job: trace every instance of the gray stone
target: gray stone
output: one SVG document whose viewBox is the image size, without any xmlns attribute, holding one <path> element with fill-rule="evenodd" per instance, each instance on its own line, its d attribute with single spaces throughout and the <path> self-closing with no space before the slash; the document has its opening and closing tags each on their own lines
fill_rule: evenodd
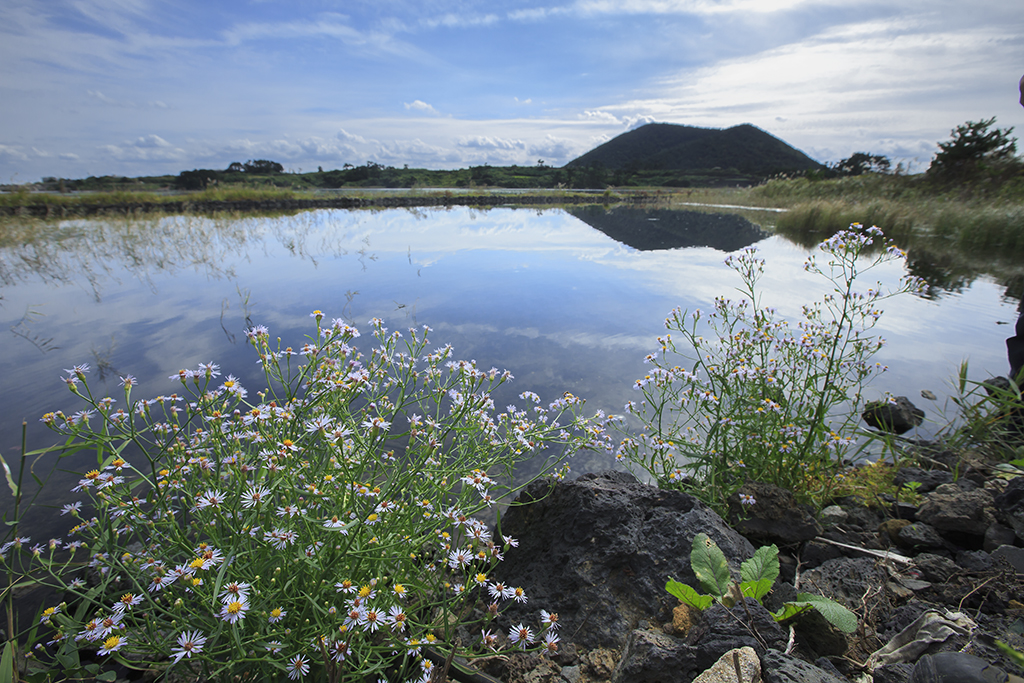
<svg viewBox="0 0 1024 683">
<path fill-rule="evenodd" d="M 761 657 L 762 671 L 762 680 L 766 683 L 848 683 L 843 679 L 835 676 L 812 664 L 808 663 L 777 650 L 770 649 Z"/>
<path fill-rule="evenodd" d="M 893 481 L 896 486 L 904 486 L 910 482 L 916 482 L 921 485 L 916 489 L 918 493 L 924 494 L 932 491 L 940 485 L 954 482 L 953 474 L 944 470 L 924 470 L 920 468 L 912 467 L 902 467 L 895 473 Z"/>
<path fill-rule="evenodd" d="M 813 586 L 815 592 L 828 597 L 850 608 L 856 608 L 860 606 L 862 598 L 870 589 L 872 593 L 876 593 L 878 588 L 886 584 L 887 576 L 885 572 L 877 567 L 874 560 L 870 558 L 850 558 L 842 557 L 826 561 L 817 568 L 808 571 L 803 574 L 801 580 L 802 589 Z"/>
<path fill-rule="evenodd" d="M 913 665 L 905 663 L 898 663 L 876 667 L 872 672 L 872 683 L 907 683 L 913 670 Z"/>
<path fill-rule="evenodd" d="M 989 553 L 981 550 L 975 551 L 963 551 L 957 554 L 956 559 L 956 563 L 964 570 L 973 573 L 984 573 L 992 570 L 994 566 L 993 561 Z"/>
<path fill-rule="evenodd" d="M 1016 477 L 1010 481 L 1002 492 L 995 496 L 994 503 L 1001 521 L 1009 525 L 1016 533 L 1019 538 L 1024 539 L 1024 477 Z"/>
<path fill-rule="evenodd" d="M 830 505 L 821 510 L 820 516 L 820 520 L 823 527 L 828 527 L 843 523 L 848 519 L 849 515 L 844 509 L 837 505 Z"/>
<path fill-rule="evenodd" d="M 1007 676 L 1006 672 L 979 657 L 964 652 L 943 652 L 935 654 L 922 656 L 914 667 L 909 679 L 910 683 L 1005 683 Z"/>
<path fill-rule="evenodd" d="M 738 666 L 742 682 L 751 682 L 760 680 L 761 672 L 760 660 L 752 648 L 744 647 L 727 651 L 713 666 L 699 675 L 692 683 L 736 683 L 737 679 L 736 667 Z"/>
<path fill-rule="evenodd" d="M 921 522 L 915 522 L 900 529 L 897 535 L 897 540 L 900 545 L 906 548 L 939 548 L 944 547 L 946 543 L 936 530 L 931 525 Z"/>
<path fill-rule="evenodd" d="M 748 482 L 728 499 L 730 523 L 737 531 L 757 546 L 776 544 L 780 547 L 796 545 L 814 538 L 822 533 L 822 529 L 808 508 L 798 504 L 792 492 L 770 483 L 758 482 Z M 740 494 L 752 497 L 756 501 L 751 506 L 741 503 Z"/>
<path fill-rule="evenodd" d="M 754 553 L 754 548 L 709 508 L 688 494 L 642 484 L 629 474 L 618 472 L 587 474 L 572 482 L 537 482 L 521 493 L 518 501 L 525 504 L 511 507 L 502 518 L 502 533 L 518 538 L 520 547 L 510 550 L 495 572 L 495 578 L 513 586 L 522 586 L 529 597 L 528 605 L 513 605 L 505 614 L 510 623 L 534 621 L 540 607 L 559 614 L 564 633 L 573 633 L 572 641 L 581 648 L 622 647 L 642 620 L 660 623 L 671 619 L 671 609 L 677 601 L 663 589 L 669 577 L 696 587 L 700 586 L 688 563 L 694 535 L 703 532 L 716 542 L 735 568 Z"/>
<path fill-rule="evenodd" d="M 991 554 L 992 559 L 997 562 L 1005 560 L 1012 566 L 1018 575 L 1024 574 L 1024 548 L 1008 545 L 1004 545 L 995 549 Z"/>
<path fill-rule="evenodd" d="M 717 603 L 705 611 L 701 620 L 690 632 L 686 642 L 692 643 L 696 652 L 696 663 L 701 671 L 711 667 L 725 651 L 742 647 L 752 647 L 759 656 L 765 651 L 764 642 L 768 647 L 784 648 L 787 641 L 787 633 L 776 621 L 768 610 L 752 598 L 747 598 L 744 605 L 739 604 L 729 609 Z"/>
<path fill-rule="evenodd" d="M 960 570 L 956 563 L 949 559 L 938 555 L 926 553 L 922 553 L 914 558 L 914 562 L 921 571 L 925 580 L 940 583 L 947 581 L 949 577 L 956 573 Z"/>
<path fill-rule="evenodd" d="M 691 680 L 702 670 L 696 665 L 696 653 L 694 649 L 681 640 L 657 631 L 647 631 L 633 630 L 629 637 L 621 659 L 611 678 L 612 683 L 662 683 Z"/>
<path fill-rule="evenodd" d="M 990 553 L 1000 546 L 1005 545 L 1013 545 L 1016 538 L 1016 533 L 1010 528 L 996 522 L 989 526 L 985 532 L 983 544 L 983 549 Z"/>
<path fill-rule="evenodd" d="M 917 516 L 919 520 L 928 524 L 941 532 L 955 532 L 983 537 L 990 525 L 995 522 L 993 496 L 989 491 L 982 489 L 964 491 L 954 484 L 944 484 L 931 493 L 919 509 Z"/>
<path fill-rule="evenodd" d="M 561 668 L 561 678 L 568 683 L 579 683 L 582 673 L 579 665 L 572 666 L 566 666 Z"/>
<path fill-rule="evenodd" d="M 894 402 L 884 401 L 869 402 L 862 413 L 862 419 L 872 428 L 891 433 L 902 434 L 921 424 L 925 415 L 924 411 L 920 410 L 905 396 L 895 397 Z"/>
</svg>

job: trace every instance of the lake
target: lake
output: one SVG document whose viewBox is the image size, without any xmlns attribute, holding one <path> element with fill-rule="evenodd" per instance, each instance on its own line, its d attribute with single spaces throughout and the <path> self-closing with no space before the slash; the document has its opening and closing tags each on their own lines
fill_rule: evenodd
<svg viewBox="0 0 1024 683">
<path fill-rule="evenodd" d="M 38 420 L 46 411 L 82 409 L 61 379 L 74 364 L 89 363 L 93 394 L 123 397 L 118 375 L 133 374 L 138 381 L 134 399 L 181 390 L 172 373 L 210 361 L 238 377 L 254 399 L 263 377 L 243 332 L 252 324 L 264 324 L 287 345 L 299 346 L 314 327 L 309 313 L 315 308 L 364 328 L 371 317 L 383 318 L 390 329 L 430 325 L 432 345 L 453 344 L 456 356 L 511 371 L 515 377 L 507 396 L 531 389 L 548 402 L 568 391 L 587 399 L 587 411 L 619 412 L 635 395 L 631 389 L 672 307 L 709 309 L 716 295 L 734 296 L 739 276 L 722 264 L 727 254 L 753 243 L 767 261 L 764 302 L 795 319 L 802 304 L 826 292 L 825 282 L 802 271 L 809 250 L 770 232 L 775 215 L 768 212 L 576 207 L 543 209 L 320 210 L 275 217 L 177 217 L 19 222 L 0 229 L 0 321 L 5 338 L 0 366 L 5 390 L 0 397 L 0 447 L 9 464 L 17 461 L 23 420 L 27 420 L 29 449 L 53 443 L 53 436 Z M 872 395 L 906 395 L 936 421 L 959 362 L 970 358 L 970 376 L 977 380 L 1008 372 L 1004 341 L 1017 317 L 1017 303 L 990 279 L 978 278 L 953 291 L 933 290 L 932 298 L 908 295 L 889 302 L 876 330 L 890 342 L 876 357 L 891 369 L 872 384 Z M 57 473 L 48 505 L 73 500 L 74 473 Z M 592 456 L 573 462 L 574 474 L 611 467 L 610 458 Z M 893 285 L 904 274 L 901 265 L 891 263 L 871 275 Z M 30 515 L 27 526 L 52 524 L 53 507 Z M 919 397 L 925 388 L 939 396 L 936 403 Z M 921 429 L 925 436 L 935 430 L 933 421 Z"/>
</svg>

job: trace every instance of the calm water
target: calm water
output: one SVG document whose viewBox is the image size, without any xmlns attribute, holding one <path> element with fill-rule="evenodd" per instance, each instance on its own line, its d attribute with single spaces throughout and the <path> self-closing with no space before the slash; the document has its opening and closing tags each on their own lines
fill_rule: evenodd
<svg viewBox="0 0 1024 683">
<path fill-rule="evenodd" d="M 250 324 L 264 324 L 287 344 L 298 345 L 313 328 L 309 314 L 314 308 L 363 326 L 372 317 L 382 317 L 392 330 L 429 324 L 433 344 L 452 343 L 458 356 L 512 371 L 516 378 L 508 396 L 529 389 L 550 401 L 568 390 L 588 399 L 588 409 L 618 412 L 633 395 L 630 383 L 643 372 L 642 357 L 653 349 L 666 314 L 674 307 L 709 309 L 714 296 L 731 293 L 739 280 L 722 263 L 728 252 L 754 242 L 767 261 L 765 302 L 794 318 L 801 303 L 825 291 L 823 283 L 801 270 L 808 249 L 762 232 L 740 215 L 582 210 L 469 209 L 366 212 L 318 211 L 276 218 L 219 219 L 184 217 L 122 221 L 70 221 L 37 229 L 31 239 L 4 243 L 0 256 L 3 391 L 0 395 L 0 446 L 9 463 L 18 457 L 21 420 L 29 422 L 29 448 L 50 443 L 51 435 L 37 420 L 45 411 L 81 409 L 60 378 L 73 364 L 90 363 L 94 394 L 120 396 L 118 374 L 132 373 L 139 381 L 137 399 L 180 389 L 168 375 L 212 360 L 240 378 L 253 397 L 262 377 L 242 333 Z M 878 358 L 891 368 L 872 388 L 908 396 L 937 420 L 936 404 L 920 398 L 922 388 L 935 392 L 941 404 L 957 364 L 969 357 L 974 380 L 1007 373 L 1004 342 L 1017 307 L 996 284 L 981 278 L 960 291 L 931 300 L 910 296 L 889 302 L 878 329 L 890 341 Z M 67 498 L 77 476 L 58 473 L 53 491 Z M 573 463 L 576 474 L 611 465 L 594 458 Z M 894 264 L 872 276 L 895 284 L 903 270 Z M 772 216 L 746 215 L 767 225 Z"/>
</svg>

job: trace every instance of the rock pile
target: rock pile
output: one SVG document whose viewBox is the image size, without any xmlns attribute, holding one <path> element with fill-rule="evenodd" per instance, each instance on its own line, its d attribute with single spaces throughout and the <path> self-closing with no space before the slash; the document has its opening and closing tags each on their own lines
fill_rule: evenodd
<svg viewBox="0 0 1024 683">
<path fill-rule="evenodd" d="M 657 489 L 619 471 L 585 475 L 572 482 L 534 483 L 502 518 L 502 533 L 519 538 L 520 546 L 508 553 L 498 579 L 525 589 L 531 600 L 502 616 L 514 623 L 533 619 L 540 608 L 559 613 L 561 644 L 555 657 L 523 654 L 488 664 L 487 673 L 509 683 L 680 682 L 743 681 L 916 683 L 951 680 L 928 674 L 937 666 L 929 657 L 943 653 L 942 670 L 986 671 L 986 676 L 1020 673 L 995 644 L 996 639 L 1024 651 L 1024 479 L 979 481 L 909 468 L 899 474 L 925 495 L 919 507 L 893 504 L 887 509 L 870 509 L 851 499 L 816 515 L 796 504 L 791 495 L 766 484 L 749 484 L 757 504 L 730 512 L 731 525 L 702 503 L 685 493 Z M 751 598 L 730 608 L 717 603 L 703 612 L 683 606 L 664 590 L 669 577 L 701 590 L 689 562 L 692 539 L 698 533 L 705 533 L 721 547 L 734 574 L 759 544 L 778 545 L 782 570 L 772 593 L 761 604 Z M 841 633 L 815 611 L 804 614 L 790 626 L 777 623 L 772 613 L 798 591 L 829 597 L 855 612 L 860 624 L 854 634 Z M 983 668 L 967 656 L 979 656 Z"/>
</svg>

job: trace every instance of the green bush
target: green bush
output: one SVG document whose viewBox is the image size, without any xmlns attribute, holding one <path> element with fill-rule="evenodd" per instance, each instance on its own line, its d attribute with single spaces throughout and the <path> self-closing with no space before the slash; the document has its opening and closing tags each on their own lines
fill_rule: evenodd
<svg viewBox="0 0 1024 683">
<path fill-rule="evenodd" d="M 801 319 L 796 324 L 780 317 L 774 309 L 762 304 L 757 284 L 765 266 L 752 247 L 725 262 L 741 276 L 740 300 L 717 298 L 712 313 L 673 311 L 665 323 L 670 333 L 659 338 L 660 350 L 647 356 L 652 369 L 634 384 L 643 399 L 627 404 L 626 411 L 640 420 L 642 433 L 622 440 L 617 457 L 649 473 L 662 487 L 686 489 L 723 512 L 727 501 L 746 480 L 770 482 L 794 491 L 803 500 L 818 503 L 828 498 L 828 482 L 851 447 L 865 384 L 885 367 L 869 359 L 885 342 L 870 332 L 882 313 L 880 306 L 883 299 L 921 287 L 916 278 L 908 277 L 887 293 L 879 282 L 863 290 L 854 289 L 860 276 L 886 261 L 905 258 L 905 253 L 890 244 L 872 258 L 867 255 L 882 231 L 854 224 L 819 245 L 825 261 L 821 266 L 813 255 L 805 264 L 805 270 L 821 275 L 831 284 L 831 291 L 818 301 L 803 306 Z"/>
</svg>

